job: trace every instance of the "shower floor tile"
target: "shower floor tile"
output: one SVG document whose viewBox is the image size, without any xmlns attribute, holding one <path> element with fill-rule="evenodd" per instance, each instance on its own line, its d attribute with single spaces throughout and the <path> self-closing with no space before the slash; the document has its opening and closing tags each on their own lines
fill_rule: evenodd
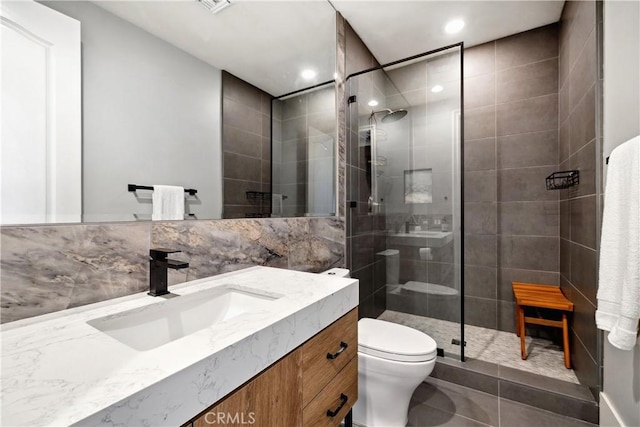
<svg viewBox="0 0 640 427">
<path fill-rule="evenodd" d="M 573 370 L 564 368 L 564 360 L 563 349 L 550 341 L 538 338 L 526 337 L 527 352 L 528 356 L 527 360 L 522 360 L 520 354 L 520 339 L 513 333 L 499 331 L 465 324 L 465 357 L 476 359 L 519 370 L 578 384 L 580 384 Z M 460 339 L 460 325 L 453 322 L 387 310 L 380 315 L 379 319 L 409 326 L 429 334 L 437 343 L 439 348 L 443 348 L 446 356 L 457 357 L 460 352 L 460 347 L 451 343 L 451 339 Z"/>
</svg>

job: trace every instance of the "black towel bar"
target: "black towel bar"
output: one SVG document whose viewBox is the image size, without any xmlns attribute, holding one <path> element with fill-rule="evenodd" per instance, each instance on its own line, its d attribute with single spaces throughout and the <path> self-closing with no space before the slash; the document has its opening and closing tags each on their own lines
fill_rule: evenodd
<svg viewBox="0 0 640 427">
<path fill-rule="evenodd" d="M 132 184 L 128 184 L 128 191 L 130 192 L 134 192 L 137 190 L 153 190 L 153 186 L 144 186 Z M 193 196 L 197 193 L 197 189 L 184 189 L 185 192 L 192 196 Z"/>
</svg>

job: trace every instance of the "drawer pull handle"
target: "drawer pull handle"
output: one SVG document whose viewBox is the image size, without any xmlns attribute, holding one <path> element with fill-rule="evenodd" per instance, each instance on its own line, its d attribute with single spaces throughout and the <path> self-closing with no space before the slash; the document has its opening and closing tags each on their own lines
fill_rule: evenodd
<svg viewBox="0 0 640 427">
<path fill-rule="evenodd" d="M 341 341 L 340 344 L 340 348 L 335 354 L 327 353 L 327 359 L 331 359 L 329 360 L 335 359 L 345 350 L 347 349 L 348 345 L 347 343 Z"/>
<path fill-rule="evenodd" d="M 340 405 L 333 411 L 329 410 L 327 410 L 327 416 L 332 418 L 336 416 L 348 401 L 348 396 L 342 393 L 341 393 L 340 397 L 341 401 Z"/>
</svg>

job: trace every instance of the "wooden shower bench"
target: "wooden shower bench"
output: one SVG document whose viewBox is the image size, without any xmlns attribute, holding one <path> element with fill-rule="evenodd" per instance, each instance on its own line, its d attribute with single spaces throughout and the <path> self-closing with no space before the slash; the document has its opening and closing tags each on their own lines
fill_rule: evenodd
<svg viewBox="0 0 640 427">
<path fill-rule="evenodd" d="M 524 361 L 527 357 L 525 339 L 525 327 L 526 323 L 563 328 L 563 339 L 564 363 L 566 368 L 571 368 L 569 345 L 567 313 L 573 311 L 574 304 L 566 298 L 558 286 L 512 282 L 512 286 L 515 297 L 516 305 L 516 334 L 520 337 L 521 349 L 521 356 Z M 541 317 L 527 317 L 524 313 L 524 307 L 530 307 L 548 309 L 562 311 L 562 321 L 556 320 L 545 319 Z"/>
</svg>

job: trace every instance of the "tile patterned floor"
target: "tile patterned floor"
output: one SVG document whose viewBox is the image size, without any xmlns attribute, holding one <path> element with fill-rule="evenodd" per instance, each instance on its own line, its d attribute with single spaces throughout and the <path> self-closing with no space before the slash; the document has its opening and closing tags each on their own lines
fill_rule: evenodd
<svg viewBox="0 0 640 427">
<path fill-rule="evenodd" d="M 465 356 L 513 368 L 578 384 L 578 380 L 573 370 L 565 368 L 562 348 L 548 340 L 526 337 L 528 360 L 522 360 L 520 356 L 520 339 L 513 333 L 504 332 L 475 326 L 465 325 L 465 339 L 467 343 L 465 350 Z M 387 310 L 378 318 L 380 319 L 409 326 L 429 334 L 445 352 L 449 356 L 459 355 L 459 347 L 450 343 L 452 338 L 460 338 L 460 327 L 457 323 Z"/>
<path fill-rule="evenodd" d="M 420 385 L 414 394 L 410 405 L 408 426 L 415 427 L 447 426 L 454 427 L 462 426 L 481 427 L 491 426 L 502 427 L 595 427 L 595 425 L 508 400 L 489 394 L 429 377 L 426 382 Z"/>
</svg>

